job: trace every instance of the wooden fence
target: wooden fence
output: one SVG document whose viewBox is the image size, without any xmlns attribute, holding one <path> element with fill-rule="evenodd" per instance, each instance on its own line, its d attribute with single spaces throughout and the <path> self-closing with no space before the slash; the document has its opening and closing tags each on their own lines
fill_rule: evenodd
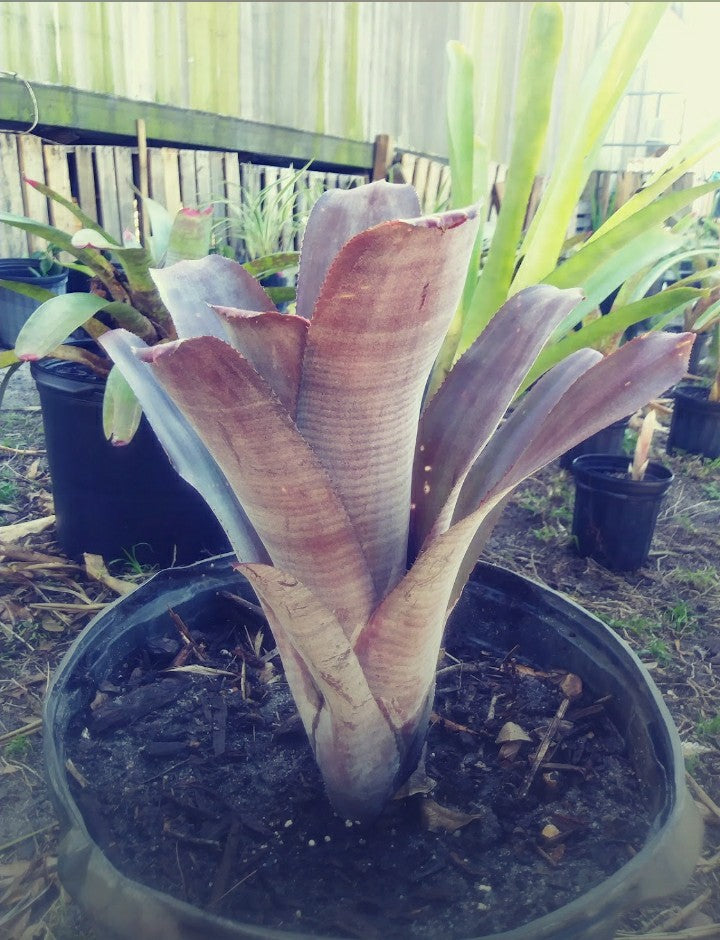
<svg viewBox="0 0 720 940">
<path fill-rule="evenodd" d="M 78 206 L 114 238 L 120 240 L 127 229 L 139 238 L 141 227 L 139 192 L 143 191 L 144 181 L 138 147 L 91 145 L 67 146 L 46 142 L 34 135 L 0 134 L 0 210 L 29 217 L 39 223 L 52 225 L 70 234 L 82 227 L 80 221 L 65 208 L 23 182 L 25 177 L 44 183 Z M 174 214 L 181 207 L 199 208 L 213 205 L 216 244 L 240 250 L 243 246 L 229 224 L 234 215 L 233 208 L 242 198 L 252 199 L 264 188 L 276 184 L 281 187 L 296 171 L 292 168 L 241 162 L 237 153 L 229 152 L 150 147 L 147 152 L 147 193 Z M 310 207 L 302 203 L 311 192 L 316 196 L 326 189 L 355 186 L 369 179 L 369 174 L 326 173 L 309 170 L 299 175 L 295 183 L 296 209 L 299 214 Z M 44 240 L 7 225 L 0 225 L 0 257 L 20 257 L 47 247 Z M 293 237 L 279 240 L 277 248 L 292 248 Z"/>
<path fill-rule="evenodd" d="M 70 212 L 23 182 L 23 177 L 43 182 L 79 207 L 118 240 L 127 229 L 139 237 L 142 229 L 140 192 L 145 191 L 173 213 L 182 206 L 197 208 L 213 205 L 216 246 L 228 245 L 238 254 L 244 246 L 230 224 L 240 200 L 252 200 L 265 186 L 282 185 L 297 172 L 293 168 L 242 162 L 237 152 L 161 147 L 150 147 L 141 162 L 139 146 L 78 145 L 68 146 L 46 141 L 31 134 L 1 133 L 0 138 L 0 210 L 27 216 L 40 223 L 51 224 L 70 234 L 82 226 Z M 414 184 L 424 212 L 433 213 L 447 206 L 451 183 L 449 167 L 442 160 L 404 150 L 394 151 L 385 135 L 376 138 L 374 165 L 365 174 L 304 171 L 294 182 L 296 212 L 302 216 L 321 192 L 330 188 L 347 188 L 385 176 Z M 601 172 L 592 173 L 568 235 L 589 231 L 631 197 L 644 181 L 641 172 Z M 0 257 L 21 257 L 46 247 L 44 240 L 6 225 L 0 225 Z M 490 165 L 485 205 L 489 221 L 495 220 L 504 196 L 506 167 L 496 163 Z M 546 178 L 537 176 L 528 204 L 525 225 L 530 223 L 542 196 Z M 295 234 L 282 235 L 276 247 L 285 250 L 298 246 Z M 686 174 L 674 187 L 692 186 L 693 174 Z"/>
</svg>

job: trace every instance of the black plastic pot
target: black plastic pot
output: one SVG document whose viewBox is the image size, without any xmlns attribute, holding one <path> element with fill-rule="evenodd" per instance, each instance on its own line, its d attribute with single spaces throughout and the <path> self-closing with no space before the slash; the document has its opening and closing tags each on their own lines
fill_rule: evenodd
<svg viewBox="0 0 720 940">
<path fill-rule="evenodd" d="M 0 259 L 0 279 L 14 281 L 39 287 L 52 291 L 56 294 L 64 294 L 66 289 L 68 273 L 64 268 L 59 274 L 47 275 L 40 274 L 40 260 L 22 258 Z M 0 345 L 9 348 L 15 347 L 19 331 L 39 304 L 34 300 L 5 288 L 0 288 Z"/>
<path fill-rule="evenodd" d="M 576 445 L 560 457 L 560 467 L 569 471 L 573 462 L 577 457 L 589 454 L 606 454 L 621 455 L 623 451 L 624 437 L 627 426 L 628 418 L 624 418 L 617 421 Z"/>
<path fill-rule="evenodd" d="M 144 417 L 134 438 L 127 446 L 113 447 L 105 438 L 102 425 L 104 381 L 80 364 L 55 360 L 42 360 L 31 367 L 39 391 L 55 509 L 57 538 L 66 555 L 79 558 L 84 551 L 102 555 L 107 561 L 132 555 L 139 563 L 165 567 L 175 563 L 183 565 L 230 549 L 223 530 L 199 494 L 176 473 Z"/>
<path fill-rule="evenodd" d="M 677 386 L 673 393 L 674 403 L 672 419 L 666 447 L 668 453 L 672 454 L 677 450 L 713 458 L 720 457 L 720 402 L 708 401 L 709 389 L 703 386 Z"/>
<path fill-rule="evenodd" d="M 633 481 L 628 474 L 629 457 L 603 454 L 587 454 L 576 459 L 572 465 L 576 488 L 572 531 L 580 556 L 590 556 L 610 570 L 619 571 L 636 570 L 647 561 L 657 518 L 664 495 L 673 480 L 673 473 L 661 464 L 650 462 L 642 481 Z"/>
<path fill-rule="evenodd" d="M 610 695 L 609 714 L 625 740 L 635 770 L 650 803 L 654 824 L 643 848 L 619 870 L 573 902 L 520 928 L 494 935 L 495 940 L 610 940 L 621 912 L 644 901 L 669 895 L 686 884 L 700 852 L 702 829 L 696 809 L 686 789 L 683 758 L 677 732 L 652 678 L 627 645 L 599 620 L 559 594 L 532 581 L 494 566 L 478 565 L 453 614 L 450 628 L 476 637 L 478 646 L 506 651 L 518 646 L 542 668 L 560 667 L 574 671 L 596 696 Z M 219 592 L 227 590 L 253 597 L 246 581 L 232 569 L 231 555 L 161 573 L 99 615 L 74 642 L 52 679 L 44 709 L 44 746 L 47 775 L 62 830 L 57 866 L 63 885 L 102 930 L 102 937 L 142 940 L 170 937 L 180 940 L 308 937 L 234 922 L 207 913 L 121 875 L 96 844 L 71 793 L 65 765 L 65 734 L 72 719 L 88 707 L 98 683 L 111 675 L 115 666 L 149 638 L 173 633 L 167 609 L 172 607 L 192 629 L 211 630 L 229 611 Z"/>
</svg>

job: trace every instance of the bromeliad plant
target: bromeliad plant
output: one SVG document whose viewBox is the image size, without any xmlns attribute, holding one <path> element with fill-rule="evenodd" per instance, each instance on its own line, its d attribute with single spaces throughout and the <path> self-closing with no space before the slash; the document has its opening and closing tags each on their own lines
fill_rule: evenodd
<svg viewBox="0 0 720 940">
<path fill-rule="evenodd" d="M 717 180 L 674 192 L 670 188 L 720 142 L 720 121 L 716 120 L 691 139 L 663 156 L 640 190 L 610 215 L 587 240 L 568 239 L 575 211 L 619 103 L 665 11 L 668 3 L 632 3 L 624 23 L 609 33 L 586 70 L 583 80 L 565 104 L 567 120 L 554 165 L 531 223 L 525 226 L 529 202 L 540 173 L 551 113 L 557 70 L 563 46 L 563 11 L 559 3 L 535 3 L 532 10 L 518 80 L 514 118 L 514 136 L 502 202 L 487 254 L 483 256 L 481 236 L 472 254 L 460 303 L 434 371 L 430 388 L 437 389 L 452 364 L 476 340 L 508 298 L 535 283 L 582 290 L 584 297 L 557 325 L 528 379 L 528 383 L 581 346 L 598 346 L 648 317 L 677 314 L 704 294 L 684 283 L 651 297 L 622 295 L 609 315 L 593 322 L 589 334 L 576 330 L 617 287 L 680 251 L 684 237 L 665 222 L 720 185 Z M 447 102 L 448 143 L 452 182 L 451 207 L 467 205 L 483 197 L 487 190 L 487 146 L 475 135 L 474 69 L 471 55 L 459 42 L 448 43 L 449 68 Z"/>
<path fill-rule="evenodd" d="M 151 233 L 145 246 L 127 231 L 121 244 L 74 203 L 39 181 L 25 180 L 28 184 L 72 214 L 83 228 L 72 234 L 21 216 L 0 212 L 0 221 L 47 241 L 55 250 L 74 257 L 74 261 L 63 261 L 66 267 L 77 270 L 93 279 L 90 293 L 71 293 L 56 297 L 52 292 L 31 285 L 15 284 L 4 281 L 0 284 L 41 302 L 19 333 L 15 350 L 0 354 L 0 368 L 15 368 L 23 361 L 36 361 L 46 356 L 80 362 L 107 380 L 104 399 L 104 424 L 106 436 L 114 443 L 127 443 L 138 429 L 142 410 L 117 370 L 110 370 L 107 360 L 88 349 L 65 343 L 69 336 L 81 326 L 91 338 L 98 339 L 110 326 L 126 329 L 149 345 L 178 338 L 174 325 L 151 277 L 150 269 L 169 266 L 181 260 L 196 260 L 207 256 L 211 249 L 213 233 L 213 207 L 201 209 L 183 208 L 173 215 L 157 202 L 146 198 L 143 204 L 150 221 Z M 257 278 L 297 263 L 297 253 L 283 253 L 253 260 L 245 266 Z"/>
<path fill-rule="evenodd" d="M 280 315 L 239 264 L 217 256 L 153 272 L 162 299 L 172 314 L 179 340 L 149 348 L 124 330 L 107 333 L 100 340 L 127 378 L 177 469 L 201 492 L 227 530 L 240 564 L 268 617 L 297 706 L 335 809 L 353 818 L 372 819 L 419 762 L 433 696 L 435 672 L 446 620 L 505 498 L 518 483 L 582 439 L 643 404 L 685 373 L 691 340 L 687 335 L 656 334 L 633 341 L 607 358 L 592 350 L 580 350 L 541 378 L 503 422 L 503 416 L 534 359 L 555 328 L 582 299 L 580 292 L 536 285 L 513 296 L 459 361 L 437 393 L 422 405 L 426 383 L 459 299 L 479 223 L 473 208 L 422 218 L 413 187 L 378 182 L 353 190 L 324 193 L 310 215 L 301 254 L 296 315 Z"/>
</svg>

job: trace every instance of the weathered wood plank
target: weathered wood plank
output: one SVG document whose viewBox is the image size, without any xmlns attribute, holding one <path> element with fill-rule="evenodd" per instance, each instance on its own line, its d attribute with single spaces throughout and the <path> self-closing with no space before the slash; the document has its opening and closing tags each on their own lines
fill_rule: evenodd
<svg viewBox="0 0 720 940">
<path fill-rule="evenodd" d="M 23 180 L 30 179 L 45 183 L 45 174 L 42 139 L 30 135 L 22 135 L 17 138 L 20 178 L 20 188 L 25 215 L 40 223 L 49 224 L 48 199 L 31 186 L 26 184 Z M 30 253 L 44 250 L 47 244 L 44 240 L 32 235 L 28 234 L 27 240 Z"/>
<path fill-rule="evenodd" d="M 204 208 L 210 205 L 212 198 L 212 187 L 210 161 L 210 151 L 196 151 L 195 157 L 196 167 L 197 195 L 197 208 Z"/>
<path fill-rule="evenodd" d="M 415 164 L 412 182 L 418 194 L 421 207 L 424 213 L 428 212 L 427 205 L 428 201 L 426 191 L 429 167 L 429 160 L 424 157 L 418 157 Z"/>
<path fill-rule="evenodd" d="M 441 164 L 435 161 L 429 161 L 427 175 L 424 204 L 426 212 L 430 214 L 435 213 L 439 209 L 438 190 L 440 179 Z"/>
<path fill-rule="evenodd" d="M 78 203 L 84 212 L 97 222 L 98 214 L 97 197 L 93 162 L 94 156 L 94 147 L 86 146 L 78 146 L 75 148 L 76 174 L 78 191 L 77 195 Z"/>
<path fill-rule="evenodd" d="M 216 230 L 216 237 L 221 244 L 229 244 L 236 254 L 240 245 L 240 240 L 227 223 L 232 217 L 232 206 L 237 204 L 241 198 L 241 183 L 239 158 L 237 153 L 224 153 L 224 169 L 226 196 L 228 202 L 226 214 L 226 224 Z"/>
<path fill-rule="evenodd" d="M 174 217 L 184 204 L 181 196 L 180 175 L 178 152 L 175 148 L 162 148 L 161 153 L 164 177 L 164 204 L 169 213 Z"/>
<path fill-rule="evenodd" d="M 180 187 L 181 201 L 184 207 L 197 207 L 198 199 L 196 173 L 195 152 L 190 150 L 179 150 L 179 157 Z"/>
<path fill-rule="evenodd" d="M 67 199 L 73 201 L 73 195 L 71 189 L 68 162 L 68 148 L 60 145 L 45 145 L 43 149 L 46 182 L 48 186 Z M 71 233 L 79 230 L 82 226 L 80 222 L 70 211 L 59 205 L 54 200 L 49 200 L 49 216 L 53 225 L 65 232 Z"/>
<path fill-rule="evenodd" d="M 118 206 L 120 223 L 122 231 L 128 230 L 134 233 L 135 237 L 139 239 L 140 235 L 139 226 L 139 220 L 134 189 L 135 184 L 132 161 L 132 149 L 115 147 L 114 153 L 116 172 Z"/>
<path fill-rule="evenodd" d="M 115 162 L 113 148 L 108 146 L 96 146 L 95 151 L 95 159 L 97 186 L 99 203 L 99 221 L 103 228 L 115 239 L 121 240 L 122 234 Z"/>
<path fill-rule="evenodd" d="M 18 184 L 20 173 L 16 136 L 12 134 L 0 134 L 0 210 L 17 215 L 24 215 L 24 209 L 21 192 Z M 28 257 L 28 243 L 25 233 L 8 225 L 0 224 L 0 254 L 4 257 Z"/>
<path fill-rule="evenodd" d="M 241 140 L 244 153 L 269 154 L 274 157 L 296 161 L 299 165 L 312 159 L 323 163 L 366 170 L 372 166 L 372 143 L 347 138 L 330 136 L 284 126 L 245 120 L 143 100 L 141 105 L 136 101 L 62 85 L 46 85 L 34 83 L 40 113 L 52 126 L 69 127 L 88 132 L 112 134 L 132 141 L 136 140 L 136 122 L 140 107 L 146 124 L 148 141 L 155 145 L 159 144 L 204 147 L 211 145 L 223 150 L 233 150 Z M 0 76 L 0 121 L 18 123 L 18 115 L 25 115 L 28 109 L 27 91 L 23 84 L 12 78 Z"/>
</svg>

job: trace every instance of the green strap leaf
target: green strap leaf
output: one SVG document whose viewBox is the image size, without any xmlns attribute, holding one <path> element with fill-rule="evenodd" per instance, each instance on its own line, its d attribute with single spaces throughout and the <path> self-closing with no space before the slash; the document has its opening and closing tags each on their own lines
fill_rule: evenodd
<svg viewBox="0 0 720 940">
<path fill-rule="evenodd" d="M 712 182 L 694 188 L 672 192 L 660 198 L 592 243 L 587 243 L 565 262 L 556 268 L 543 282 L 559 287 L 582 287 L 588 299 L 573 312 L 574 319 L 561 324 L 555 335 L 556 340 L 584 317 L 586 313 L 620 284 L 631 274 L 670 254 L 677 248 L 678 239 L 669 233 L 657 228 L 663 221 L 701 196 L 720 186 L 720 182 Z"/>
<path fill-rule="evenodd" d="M 488 256 L 465 316 L 458 353 L 462 354 L 474 341 L 507 298 L 516 263 L 516 258 L 532 188 L 539 170 L 549 122 L 555 76 L 563 41 L 563 13 L 558 3 L 538 3 L 533 8 L 530 19 L 529 31 L 523 54 L 514 119 L 515 135 L 502 205 Z"/>
<path fill-rule="evenodd" d="M 642 55 L 666 8 L 668 3 L 633 3 L 616 43 L 612 34 L 601 47 L 587 73 L 577 99 L 584 104 L 579 113 L 568 114 L 569 132 L 560 151 L 560 157 L 525 239 L 523 260 L 512 284 L 512 293 L 546 278 L 556 265 L 568 226 L 592 166 L 588 158 L 599 146 L 617 106 Z"/>
<path fill-rule="evenodd" d="M 106 239 L 112 242 L 111 236 L 91 217 L 84 212 L 78 205 L 43 183 L 38 181 L 25 178 L 26 183 L 39 192 L 58 204 L 63 207 L 79 220 L 84 228 L 91 229 L 99 233 Z"/>
<path fill-rule="evenodd" d="M 450 208 L 462 208 L 473 204 L 475 155 L 474 150 L 474 113 L 473 90 L 474 71 L 472 57 L 460 42 L 452 41 L 447 44 L 447 53 L 449 65 L 446 106 L 446 115 L 450 164 L 452 184 L 450 202 Z"/>
<path fill-rule="evenodd" d="M 93 294 L 72 293 L 54 297 L 39 306 L 30 316 L 19 332 L 16 343 L 15 351 L 19 358 L 32 361 L 46 356 L 97 312 L 108 305 L 108 300 Z"/>
<path fill-rule="evenodd" d="M 298 266 L 300 256 L 299 252 L 282 252 L 269 255 L 244 263 L 243 266 L 252 276 L 256 277 L 269 276 Z"/>
<path fill-rule="evenodd" d="M 599 229 L 590 237 L 589 241 L 595 240 L 649 204 L 659 195 L 679 179 L 695 165 L 708 153 L 715 148 L 720 140 L 720 119 L 710 124 L 689 141 L 668 153 L 660 165 L 639 192 L 635 194 L 609 217 Z"/>
<path fill-rule="evenodd" d="M 56 296 L 54 292 L 42 287 L 20 282 L 0 279 L 0 287 L 9 290 L 27 297 L 40 303 L 42 303 Z"/>
<path fill-rule="evenodd" d="M 612 335 L 624 333 L 627 328 L 647 318 L 676 313 L 706 294 L 705 291 L 685 287 L 677 288 L 673 287 L 650 297 L 644 298 L 627 306 L 613 310 L 608 314 L 584 326 L 581 330 L 571 331 L 562 339 L 544 349 L 538 357 L 523 382 L 522 390 L 526 389 L 552 367 L 577 350 L 587 347 L 596 347 L 606 341 Z"/>
<path fill-rule="evenodd" d="M 106 439 L 116 446 L 126 445 L 133 437 L 139 425 L 142 415 L 142 409 L 138 400 L 118 367 L 113 366 L 108 376 L 103 401 L 103 428 Z"/>
</svg>

